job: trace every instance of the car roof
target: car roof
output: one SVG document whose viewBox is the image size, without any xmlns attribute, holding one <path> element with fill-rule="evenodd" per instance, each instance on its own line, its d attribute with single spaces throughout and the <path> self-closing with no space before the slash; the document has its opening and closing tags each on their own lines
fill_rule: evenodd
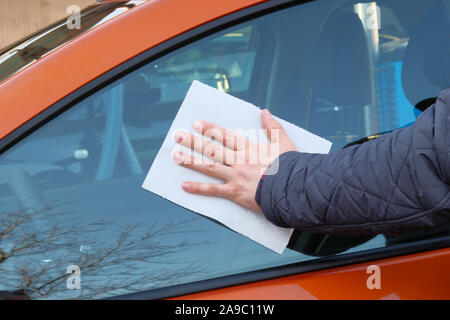
<svg viewBox="0 0 450 320">
<path fill-rule="evenodd" d="M 52 105 L 89 82 L 126 61 L 167 40 L 208 22 L 266 0 L 229 0 L 221 2 L 206 0 L 151 0 L 87 32 L 63 45 L 42 59 L 24 69 L 0 84 L 0 139 L 2 139 L 19 127 Z"/>
</svg>

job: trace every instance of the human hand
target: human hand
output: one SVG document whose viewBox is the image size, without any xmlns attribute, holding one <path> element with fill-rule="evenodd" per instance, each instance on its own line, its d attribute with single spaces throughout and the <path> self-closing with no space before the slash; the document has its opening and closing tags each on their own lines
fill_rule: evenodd
<svg viewBox="0 0 450 320">
<path fill-rule="evenodd" d="M 203 155 L 202 159 L 180 151 L 174 154 L 174 161 L 178 164 L 210 176 L 224 180 L 224 183 L 202 183 L 189 181 L 183 182 L 182 187 L 186 192 L 197 194 L 227 198 L 253 211 L 262 212 L 255 200 L 256 190 L 261 177 L 273 161 L 282 153 L 297 150 L 280 124 L 272 116 L 266 108 L 261 114 L 262 127 L 267 130 L 269 143 L 261 144 L 254 143 L 231 131 L 206 121 L 195 121 L 194 130 L 210 139 L 199 137 L 184 131 L 176 131 L 175 136 L 176 142 Z"/>
</svg>

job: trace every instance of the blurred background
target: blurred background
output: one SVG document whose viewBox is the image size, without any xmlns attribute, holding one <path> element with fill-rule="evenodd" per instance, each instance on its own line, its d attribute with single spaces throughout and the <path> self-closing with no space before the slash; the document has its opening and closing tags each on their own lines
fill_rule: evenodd
<svg viewBox="0 0 450 320">
<path fill-rule="evenodd" d="M 69 15 L 66 9 L 71 5 L 78 5 L 81 9 L 95 2 L 95 0 L 0 0 L 0 49 L 33 32 L 61 19 Z"/>
</svg>

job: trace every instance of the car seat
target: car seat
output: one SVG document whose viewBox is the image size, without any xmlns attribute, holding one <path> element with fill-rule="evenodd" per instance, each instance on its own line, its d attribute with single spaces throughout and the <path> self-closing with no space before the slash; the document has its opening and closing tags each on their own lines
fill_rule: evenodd
<svg viewBox="0 0 450 320">
<path fill-rule="evenodd" d="M 370 56 L 364 28 L 358 14 L 348 11 L 335 13 L 328 17 L 322 28 L 314 49 L 315 57 L 313 61 L 311 88 L 312 88 L 309 123 L 309 129 L 314 132 L 333 141 L 335 149 L 339 149 L 348 142 L 349 137 L 365 135 L 363 119 L 363 108 L 372 102 L 372 81 Z"/>
<path fill-rule="evenodd" d="M 370 66 L 369 51 L 363 26 L 358 16 L 352 12 L 332 13 L 324 24 L 315 46 L 315 58 L 312 64 L 312 91 L 310 109 L 309 130 L 333 141 L 334 148 L 340 149 L 347 141 L 345 135 L 364 135 L 364 127 L 361 122 L 364 106 L 371 103 L 372 85 Z M 372 235 L 331 235 L 295 230 L 288 246 L 290 249 L 314 256 L 323 256 L 340 253 L 374 238 Z"/>
<path fill-rule="evenodd" d="M 416 105 L 422 101 L 430 98 L 437 97 L 442 90 L 450 86 L 450 24 L 446 9 L 440 4 L 435 6 L 427 13 L 423 17 L 416 25 L 412 27 L 409 33 L 409 40 L 403 60 L 402 77 L 402 82 L 404 93 L 411 104 Z M 431 99 L 427 106 L 431 105 L 433 101 Z"/>
</svg>

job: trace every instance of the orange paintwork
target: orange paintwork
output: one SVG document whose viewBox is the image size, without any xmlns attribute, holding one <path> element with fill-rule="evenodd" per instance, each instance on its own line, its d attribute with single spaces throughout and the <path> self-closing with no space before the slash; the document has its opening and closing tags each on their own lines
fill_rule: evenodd
<svg viewBox="0 0 450 320">
<path fill-rule="evenodd" d="M 129 59 L 173 37 L 200 25 L 230 13 L 267 0 L 230 0 L 222 1 L 200 0 L 152 0 L 100 26 L 73 40 L 39 61 L 0 84 L 0 140 L 27 121 L 80 87 Z M 351 298 L 366 299 L 399 298 L 403 299 L 426 298 L 450 299 L 450 248 L 360 264 L 324 270 L 190 295 L 182 298 L 197 299 L 343 299 Z M 381 269 L 381 290 L 368 290 L 366 286 L 367 276 L 366 267 L 371 264 L 378 264 Z"/>
<path fill-rule="evenodd" d="M 302 274 L 227 288 L 184 296 L 179 299 L 278 299 L 424 299 L 450 299 L 450 248 L 386 259 Z M 372 275 L 367 273 L 368 265 L 378 265 L 380 269 L 381 289 L 368 290 L 367 285 L 367 279 Z"/>
<path fill-rule="evenodd" d="M 25 69 L 0 85 L 0 140 L 24 123 L 75 90 L 127 60 L 173 37 L 200 25 L 225 15 L 266 0 L 230 0 L 222 1 L 200 0 L 150 0 L 150 1 L 92 30 L 63 46 L 45 58 Z"/>
</svg>

